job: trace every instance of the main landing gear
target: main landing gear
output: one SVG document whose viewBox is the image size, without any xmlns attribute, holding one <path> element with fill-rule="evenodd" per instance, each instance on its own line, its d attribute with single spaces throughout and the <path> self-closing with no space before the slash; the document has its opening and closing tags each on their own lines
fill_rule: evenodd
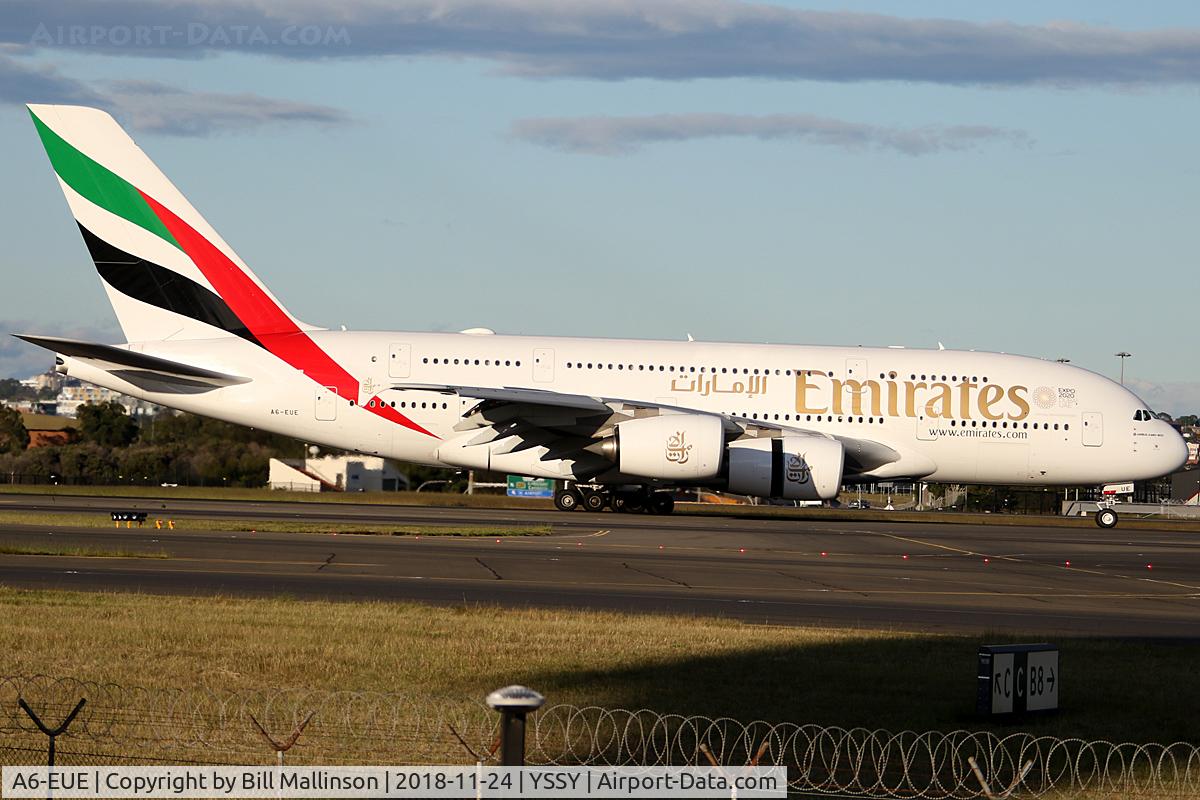
<svg viewBox="0 0 1200 800">
<path fill-rule="evenodd" d="M 670 493 L 661 491 L 649 491 L 643 488 L 628 490 L 624 489 L 612 490 L 599 487 L 575 486 L 555 491 L 554 499 L 555 505 L 560 511 L 574 511 L 581 508 L 591 512 L 603 511 L 606 507 L 618 512 L 632 513 L 669 514 L 674 511 L 674 499 Z"/>
</svg>

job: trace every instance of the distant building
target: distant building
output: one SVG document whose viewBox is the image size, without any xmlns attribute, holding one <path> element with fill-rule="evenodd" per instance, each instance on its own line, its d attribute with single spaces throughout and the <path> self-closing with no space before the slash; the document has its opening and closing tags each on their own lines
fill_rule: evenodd
<svg viewBox="0 0 1200 800">
<path fill-rule="evenodd" d="M 1170 498 L 1172 502 L 1181 503 L 1185 505 L 1200 505 L 1200 426 L 1183 426 L 1180 431 L 1185 440 L 1188 451 L 1188 457 L 1184 469 L 1170 475 Z"/>
<path fill-rule="evenodd" d="M 145 416 L 157 413 L 162 408 L 154 404 L 73 378 L 66 378 L 61 384 L 58 394 L 53 402 L 53 414 L 74 417 L 80 405 L 117 402 L 132 416 Z"/>
<path fill-rule="evenodd" d="M 22 413 L 22 421 L 30 436 L 29 448 L 63 445 L 75 442 L 79 437 L 78 422 L 71 418 L 51 415 L 32 413 Z"/>
<path fill-rule="evenodd" d="M 391 463 L 382 457 L 356 455 L 336 456 L 326 456 L 300 459 L 270 459 L 268 484 L 271 489 L 307 492 L 334 491 L 399 491 L 408 489 L 408 478 Z"/>
<path fill-rule="evenodd" d="M 1200 426 L 1182 426 L 1181 433 L 1185 440 L 1188 450 L 1187 466 L 1195 466 L 1200 464 Z"/>
<path fill-rule="evenodd" d="M 54 370 L 50 370 L 27 378 L 22 379 L 18 382 L 23 386 L 36 392 L 39 392 L 47 389 L 57 393 L 67 379 L 64 375 Z"/>
<path fill-rule="evenodd" d="M 1171 500 L 1180 504 L 1195 506 L 1200 504 L 1200 469 L 1192 469 L 1174 473 L 1170 476 L 1171 484 Z"/>
</svg>

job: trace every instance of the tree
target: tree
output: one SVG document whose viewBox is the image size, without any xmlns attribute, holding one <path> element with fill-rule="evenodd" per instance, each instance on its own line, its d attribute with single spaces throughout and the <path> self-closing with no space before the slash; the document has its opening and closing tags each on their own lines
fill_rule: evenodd
<svg viewBox="0 0 1200 800">
<path fill-rule="evenodd" d="M 123 406 L 113 400 L 107 403 L 91 404 L 84 404 L 79 407 L 76 415 L 80 423 L 82 434 L 85 440 L 107 447 L 126 447 L 138 437 L 138 423 L 127 414 Z"/>
<path fill-rule="evenodd" d="M 1200 418 L 1194 414 L 1188 414 L 1186 415 L 1182 415 L 1175 421 L 1182 426 L 1195 426 L 1200 423 Z"/>
<path fill-rule="evenodd" d="M 20 453 L 29 445 L 30 437 L 19 412 L 12 408 L 5 406 L 0 406 L 0 453 Z"/>
<path fill-rule="evenodd" d="M 0 399 L 11 400 L 15 400 L 32 399 L 35 393 L 27 387 L 23 386 L 17 379 L 9 378 L 0 379 Z"/>
<path fill-rule="evenodd" d="M 89 442 L 77 445 L 62 447 L 59 452 L 59 472 L 66 483 L 84 484 L 111 482 L 116 473 L 113 451 L 99 444 Z"/>
</svg>

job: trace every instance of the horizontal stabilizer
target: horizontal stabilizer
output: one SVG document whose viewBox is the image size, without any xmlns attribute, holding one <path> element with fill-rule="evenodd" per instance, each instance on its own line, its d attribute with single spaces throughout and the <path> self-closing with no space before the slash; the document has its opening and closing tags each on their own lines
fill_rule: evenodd
<svg viewBox="0 0 1200 800">
<path fill-rule="evenodd" d="M 188 386 L 193 391 L 248 383 L 251 379 L 218 372 L 149 355 L 115 346 L 54 337 L 13 334 L 18 338 L 61 355 L 93 363 L 137 385 L 141 382 L 150 381 L 159 386 L 153 391 L 168 391 L 167 386 L 176 385 L 176 391 Z"/>
</svg>

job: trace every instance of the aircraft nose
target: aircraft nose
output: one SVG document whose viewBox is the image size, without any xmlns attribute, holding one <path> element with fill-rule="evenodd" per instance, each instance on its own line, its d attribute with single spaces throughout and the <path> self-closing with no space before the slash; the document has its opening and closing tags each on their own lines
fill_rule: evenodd
<svg viewBox="0 0 1200 800">
<path fill-rule="evenodd" d="M 1162 445 L 1159 449 L 1159 465 L 1162 475 L 1170 474 L 1179 470 L 1186 464 L 1188 457 L 1188 450 L 1186 442 L 1180 433 L 1163 421 L 1162 425 L 1169 430 Z"/>
</svg>

